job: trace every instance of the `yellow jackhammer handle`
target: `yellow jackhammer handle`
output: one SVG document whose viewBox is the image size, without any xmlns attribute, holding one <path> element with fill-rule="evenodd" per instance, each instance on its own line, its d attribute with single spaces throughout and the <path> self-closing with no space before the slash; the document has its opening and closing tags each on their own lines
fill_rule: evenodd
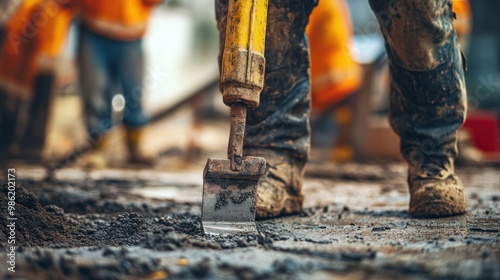
<svg viewBox="0 0 500 280">
<path fill-rule="evenodd" d="M 267 18 L 268 0 L 229 0 L 225 43 L 222 61 L 222 67 L 220 80 L 224 103 L 229 106 L 239 103 L 245 104 L 248 109 L 254 109 L 259 106 L 260 96 L 264 83 L 265 59 L 264 55 Z"/>
<path fill-rule="evenodd" d="M 267 16 L 268 0 L 229 0 L 228 9 L 225 42 L 222 63 L 220 82 L 223 95 L 223 100 L 226 105 L 231 107 L 231 123 L 228 150 L 228 158 L 231 163 L 231 170 L 238 171 L 243 171 L 243 143 L 246 119 L 246 110 L 258 108 L 260 101 L 260 96 L 264 83 L 265 61 L 264 57 Z"/>
</svg>

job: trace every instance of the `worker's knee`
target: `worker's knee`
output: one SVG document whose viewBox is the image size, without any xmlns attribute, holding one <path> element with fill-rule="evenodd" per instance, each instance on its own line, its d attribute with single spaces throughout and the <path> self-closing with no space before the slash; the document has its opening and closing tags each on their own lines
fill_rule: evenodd
<svg viewBox="0 0 500 280">
<path fill-rule="evenodd" d="M 371 7 L 376 15 L 387 43 L 392 53 L 401 67 L 411 70 L 418 71 L 424 71 L 436 68 L 444 62 L 445 58 L 441 57 L 443 53 L 443 47 L 451 49 L 444 51 L 448 53 L 456 46 L 455 34 L 453 26 L 453 17 L 451 7 L 451 0 L 394 0 L 390 1 L 384 0 L 370 0 Z"/>
</svg>

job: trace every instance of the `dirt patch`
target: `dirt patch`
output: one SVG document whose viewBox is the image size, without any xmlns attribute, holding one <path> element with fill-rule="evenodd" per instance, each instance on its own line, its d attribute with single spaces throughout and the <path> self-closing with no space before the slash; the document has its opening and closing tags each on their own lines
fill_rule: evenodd
<svg viewBox="0 0 500 280">
<path fill-rule="evenodd" d="M 183 185 L 167 181 L 138 181 L 134 179 L 115 180 L 79 178 L 49 182 L 19 180 L 16 201 L 19 205 L 17 215 L 24 228 L 18 227 L 19 249 L 16 254 L 18 264 L 15 277 L 29 279 L 145 279 L 194 279 L 293 279 L 318 278 L 329 279 L 333 277 L 396 279 L 410 277 L 418 279 L 441 278 L 471 278 L 498 279 L 500 272 L 497 264 L 500 257 L 500 238 L 498 227 L 500 216 L 498 193 L 499 172 L 495 169 L 463 170 L 469 206 L 467 215 L 440 219 L 413 219 L 407 212 L 408 194 L 404 182 L 405 174 L 393 166 L 394 176 L 376 178 L 367 175 L 371 166 L 359 165 L 364 180 L 358 181 L 342 175 L 334 180 L 306 178 L 305 191 L 308 207 L 299 215 L 291 216 L 257 222 L 258 234 L 245 234 L 230 236 L 203 236 L 200 227 L 200 214 L 201 199 L 160 199 L 139 195 L 141 188 L 180 188 L 184 197 L 199 197 L 201 186 Z M 0 236 L 1 246 L 5 246 L 6 236 Z M 6 204 L 6 196 L 3 192 L 0 203 Z M 0 279 L 13 275 L 0 272 Z M 350 173 L 354 166 L 343 167 Z M 5 263 L 5 254 L 1 254 L 0 261 Z"/>
<path fill-rule="evenodd" d="M 3 245 L 8 244 L 7 239 L 10 234 L 8 225 L 15 225 L 15 242 L 24 246 L 66 246 L 70 245 L 75 246 L 81 245 L 78 241 L 78 237 L 83 233 L 78 226 L 73 224 L 58 206 L 50 205 L 44 208 L 39 202 L 38 198 L 31 192 L 27 190 L 18 182 L 14 193 L 9 192 L 7 182 L 2 185 L 2 191 L 0 195 L 0 203 L 3 207 L 7 207 L 9 201 L 9 197 L 15 196 L 15 203 L 14 208 L 10 217 L 17 219 L 15 220 L 0 219 L 0 224 L 3 233 L 0 237 L 0 241 Z M 6 208 L 4 213 L 8 213 Z"/>
</svg>

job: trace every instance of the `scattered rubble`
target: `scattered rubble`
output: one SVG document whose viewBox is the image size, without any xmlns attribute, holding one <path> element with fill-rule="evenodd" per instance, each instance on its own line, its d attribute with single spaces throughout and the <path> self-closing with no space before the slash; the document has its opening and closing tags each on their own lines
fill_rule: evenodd
<svg viewBox="0 0 500 280">
<path fill-rule="evenodd" d="M 389 279 L 398 279 L 402 277 L 423 278 L 469 278 L 498 279 L 500 275 L 500 235 L 499 231 L 500 209 L 498 194 L 500 187 L 500 172 L 492 168 L 460 170 L 467 186 L 469 210 L 466 215 L 440 219 L 412 219 L 406 211 L 408 195 L 400 181 L 404 181 L 405 174 L 392 166 L 393 173 L 386 178 L 368 179 L 350 178 L 354 173 L 348 167 L 349 176 L 336 175 L 336 179 L 308 177 L 305 184 L 306 208 L 301 215 L 258 221 L 258 234 L 244 234 L 227 237 L 221 236 L 203 236 L 200 229 L 200 214 L 201 196 L 197 203 L 191 198 L 162 199 L 139 195 L 136 189 L 151 186 L 161 190 L 162 186 L 146 180 L 139 184 L 128 177 L 122 180 L 92 180 L 77 178 L 47 182 L 36 180 L 18 180 L 16 189 L 17 243 L 15 275 L 1 269 L 0 278 L 75 279 L 145 279 L 256 279 L 328 279 L 334 276 L 343 276 L 355 279 L 367 277 Z M 6 220 L 1 219 L 0 247 L 5 253 L 7 243 Z M 198 186 L 180 184 L 176 186 L 198 196 Z M 7 205 L 6 189 L 4 184 L 0 199 L 1 205 Z M 0 262 L 5 263 L 7 254 L 1 254 Z M 357 169 L 370 168 L 361 164 Z"/>
</svg>

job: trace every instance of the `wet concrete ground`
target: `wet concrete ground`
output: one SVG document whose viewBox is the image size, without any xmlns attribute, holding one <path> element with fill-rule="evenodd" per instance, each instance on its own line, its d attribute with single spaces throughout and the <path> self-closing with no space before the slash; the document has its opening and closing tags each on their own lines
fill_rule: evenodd
<svg viewBox="0 0 500 280">
<path fill-rule="evenodd" d="M 259 234 L 228 237 L 205 237 L 199 232 L 202 174 L 201 169 L 182 173 L 145 170 L 116 170 L 86 171 L 76 168 L 63 169 L 56 174 L 56 181 L 42 182 L 43 170 L 36 167 L 18 167 L 18 221 L 26 228 L 17 228 L 16 273 L 8 272 L 6 237 L 1 235 L 0 278 L 11 279 L 166 279 L 333 279 L 402 279 L 500 279 L 500 167 L 490 166 L 460 168 L 458 172 L 465 184 L 468 201 L 468 213 L 461 216 L 438 219 L 413 219 L 407 213 L 408 193 L 405 181 L 406 168 L 400 163 L 370 164 L 348 164 L 316 163 L 309 165 L 304 190 L 306 197 L 304 214 L 257 222 Z M 2 233 L 7 233 L 2 223 Z M 45 227 L 51 232 L 42 232 Z"/>
</svg>

